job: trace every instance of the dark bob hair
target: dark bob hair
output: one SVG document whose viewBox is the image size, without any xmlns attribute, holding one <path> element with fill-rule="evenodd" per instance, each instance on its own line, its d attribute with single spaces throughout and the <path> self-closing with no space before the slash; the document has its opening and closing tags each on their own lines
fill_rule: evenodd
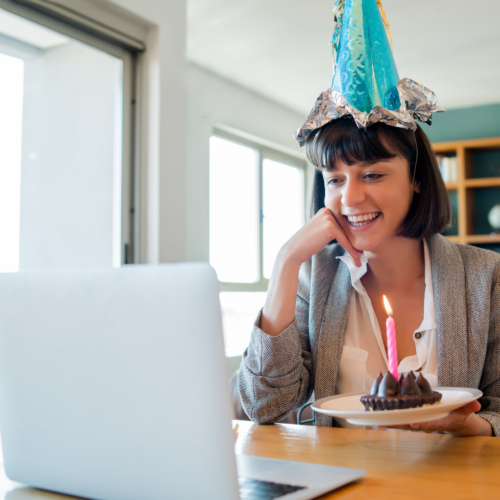
<svg viewBox="0 0 500 500">
<path fill-rule="evenodd" d="M 449 196 L 440 173 L 436 157 L 427 137 L 419 126 L 415 132 L 378 123 L 365 129 L 358 129 L 352 117 L 346 117 L 331 122 L 323 127 L 312 132 L 306 143 L 306 153 L 309 160 L 316 167 L 311 200 L 311 217 L 324 207 L 325 189 L 322 170 L 331 171 L 338 160 L 350 165 L 360 162 L 375 162 L 399 156 L 408 162 L 410 181 L 415 174 L 414 180 L 419 189 L 420 193 L 415 192 L 411 206 L 398 235 L 409 238 L 422 239 L 437 233 L 442 233 L 451 222 L 451 208 Z M 418 146 L 418 160 L 415 168 Z"/>
</svg>

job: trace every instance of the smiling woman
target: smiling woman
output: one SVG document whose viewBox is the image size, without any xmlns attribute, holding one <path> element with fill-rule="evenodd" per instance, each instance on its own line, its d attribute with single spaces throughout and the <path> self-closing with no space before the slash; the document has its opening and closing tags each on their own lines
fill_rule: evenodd
<svg viewBox="0 0 500 500">
<path fill-rule="evenodd" d="M 380 0 L 338 0 L 334 9 L 335 28 L 332 40 L 334 71 L 332 86 L 320 94 L 305 122 L 294 135 L 300 146 L 305 146 L 310 160 L 315 166 L 311 219 L 281 247 L 276 258 L 264 307 L 257 318 L 239 372 L 239 386 L 243 407 L 252 420 L 261 423 L 278 422 L 296 408 L 306 403 L 314 393 L 315 400 L 352 392 L 366 394 L 379 374 L 389 369 L 385 324 L 387 316 L 381 297 L 386 296 L 393 308 L 391 343 L 391 374 L 421 372 L 432 386 L 478 389 L 484 394 L 480 401 L 453 411 L 447 416 L 418 426 L 424 432 L 442 431 L 458 436 L 500 436 L 500 255 L 450 241 L 440 234 L 450 222 L 450 202 L 427 137 L 415 120 L 431 125 L 433 113 L 443 112 L 433 91 L 408 78 L 400 79 L 392 53 L 391 32 Z M 318 413 L 314 423 L 323 426 L 348 426 L 347 421 Z"/>
<path fill-rule="evenodd" d="M 393 307 L 397 334 L 399 372 L 420 371 L 435 386 L 480 388 L 485 395 L 478 404 L 454 411 L 447 417 L 422 426 L 423 431 L 444 431 L 456 435 L 500 435 L 500 367 L 495 357 L 500 341 L 500 257 L 492 252 L 453 244 L 439 234 L 449 223 L 451 213 L 449 199 L 428 140 L 420 127 L 414 132 L 378 124 L 360 130 L 351 117 L 334 121 L 311 133 L 306 142 L 307 155 L 316 168 L 312 195 L 311 218 L 281 249 L 276 259 L 264 308 L 257 318 L 239 373 L 239 384 L 243 407 L 252 420 L 261 423 L 275 422 L 308 401 L 314 391 L 316 399 L 337 394 L 367 391 L 379 373 L 387 370 L 387 345 L 384 327 L 386 316 L 381 297 L 385 294 Z M 349 426 L 347 422 L 318 414 L 315 422 L 320 425 Z"/>
</svg>

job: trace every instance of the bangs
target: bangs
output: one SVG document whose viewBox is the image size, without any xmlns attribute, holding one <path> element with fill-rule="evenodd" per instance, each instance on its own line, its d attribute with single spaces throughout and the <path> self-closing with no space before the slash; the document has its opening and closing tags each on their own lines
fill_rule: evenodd
<svg viewBox="0 0 500 500">
<path fill-rule="evenodd" d="M 395 141 L 391 133 L 390 127 L 385 127 L 376 124 L 364 129 L 359 129 L 352 117 L 345 117 L 331 122 L 312 133 L 306 145 L 306 153 L 309 160 L 317 169 L 330 171 L 335 167 L 335 163 L 340 161 L 348 165 L 359 163 L 374 163 L 378 161 L 390 159 L 398 156 L 398 151 L 407 157 L 407 151 L 401 151 L 400 139 Z M 388 149 L 388 144 L 392 150 Z"/>
</svg>

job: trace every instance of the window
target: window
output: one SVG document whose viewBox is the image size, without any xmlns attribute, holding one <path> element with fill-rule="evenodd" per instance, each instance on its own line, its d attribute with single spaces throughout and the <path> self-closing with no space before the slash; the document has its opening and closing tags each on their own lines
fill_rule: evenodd
<svg viewBox="0 0 500 500">
<path fill-rule="evenodd" d="M 264 304 L 268 284 L 277 254 L 282 245 L 303 226 L 305 221 L 306 161 L 232 136 L 219 131 L 210 140 L 210 262 L 217 272 L 221 285 L 221 300 L 227 356 L 239 356 L 248 344 L 253 322 L 259 310 Z"/>
<path fill-rule="evenodd" d="M 134 56 L 126 49 L 49 16 L 10 2 L 0 1 L 0 150 L 0 272 L 11 272 L 19 269 L 100 266 L 116 266 L 129 261 L 132 238 L 131 210 L 134 202 L 132 194 L 132 100 Z"/>
</svg>

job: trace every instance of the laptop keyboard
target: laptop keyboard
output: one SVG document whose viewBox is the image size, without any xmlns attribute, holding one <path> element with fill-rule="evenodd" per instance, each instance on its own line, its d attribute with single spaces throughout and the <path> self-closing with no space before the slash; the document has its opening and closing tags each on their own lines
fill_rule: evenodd
<svg viewBox="0 0 500 500">
<path fill-rule="evenodd" d="M 243 477 L 239 477 L 240 499 L 243 500 L 272 500 L 305 488 L 306 487 L 279 483 L 264 481 Z"/>
</svg>

